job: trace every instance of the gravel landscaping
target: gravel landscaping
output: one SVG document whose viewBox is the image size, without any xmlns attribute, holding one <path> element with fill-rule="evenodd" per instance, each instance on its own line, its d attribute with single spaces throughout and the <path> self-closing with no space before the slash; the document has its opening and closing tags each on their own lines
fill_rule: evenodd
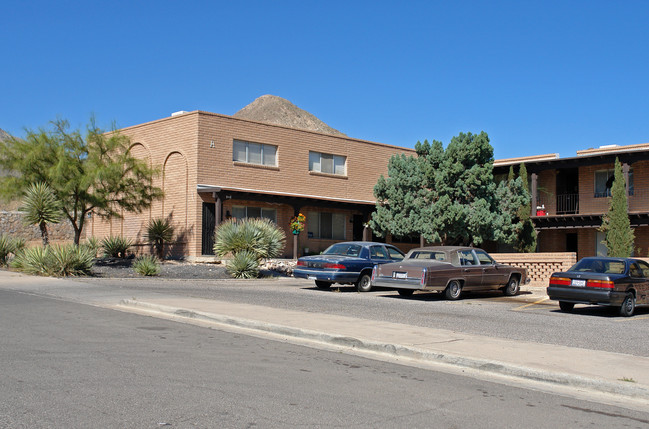
<svg viewBox="0 0 649 429">
<path fill-rule="evenodd" d="M 224 264 L 218 263 L 192 263 L 184 261 L 164 261 L 160 264 L 161 268 L 158 278 L 177 279 L 230 279 L 231 277 L 226 271 Z M 133 270 L 132 266 L 134 259 L 104 258 L 95 261 L 93 268 L 93 275 L 100 278 L 143 278 L 138 274 Z M 282 266 L 286 263 L 271 262 L 261 269 L 261 276 L 266 277 L 287 276 Z"/>
</svg>

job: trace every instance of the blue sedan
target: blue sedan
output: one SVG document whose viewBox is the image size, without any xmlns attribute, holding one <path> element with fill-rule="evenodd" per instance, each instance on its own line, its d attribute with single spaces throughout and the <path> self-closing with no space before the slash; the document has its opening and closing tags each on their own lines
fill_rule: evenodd
<svg viewBox="0 0 649 429">
<path fill-rule="evenodd" d="M 404 258 L 404 253 L 392 245 L 380 243 L 359 241 L 337 243 L 332 245 L 319 255 L 308 256 L 299 258 L 293 273 L 294 277 L 314 280 L 317 287 L 323 289 L 329 288 L 333 283 L 348 284 L 354 284 L 359 292 L 368 292 L 371 288 L 371 273 L 374 265 L 398 261 Z"/>
</svg>

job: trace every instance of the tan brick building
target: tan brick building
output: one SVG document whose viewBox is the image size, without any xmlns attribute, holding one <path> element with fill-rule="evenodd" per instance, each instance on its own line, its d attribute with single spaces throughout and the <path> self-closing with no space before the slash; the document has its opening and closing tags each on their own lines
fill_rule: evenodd
<svg viewBox="0 0 649 429">
<path fill-rule="evenodd" d="M 123 213 L 123 219 L 102 220 L 93 216 L 85 230 L 86 236 L 100 237 L 118 235 L 132 238 L 143 252 L 148 249 L 143 240 L 149 219 L 161 217 L 170 219 L 175 224 L 177 239 L 169 250 L 173 256 L 193 258 L 212 254 L 214 228 L 219 222 L 232 217 L 267 217 L 273 219 L 287 234 L 286 256 L 293 256 L 293 239 L 288 227 L 290 218 L 300 211 L 307 216 L 307 228 L 299 237 L 298 254 L 320 251 L 337 241 L 362 239 L 365 223 L 374 207 L 373 187 L 381 174 L 386 174 L 388 159 L 395 154 L 416 154 L 413 150 L 389 145 L 295 129 L 200 111 L 193 111 L 122 129 L 131 138 L 133 154 L 160 168 L 162 172 L 155 182 L 164 190 L 164 198 L 141 214 Z M 415 244 L 394 242 L 405 251 Z"/>
<path fill-rule="evenodd" d="M 576 157 L 562 158 L 555 154 L 495 161 L 494 174 L 505 175 L 511 165 L 518 166 L 521 162 L 525 163 L 529 178 L 533 201 L 533 220 L 538 233 L 538 252 L 577 252 L 577 258 L 606 254 L 603 234 L 597 230 L 601 225 L 603 216 L 608 210 L 615 157 L 622 163 L 628 185 L 628 208 L 631 225 L 635 231 L 635 256 L 646 257 L 649 253 L 649 144 L 613 146 L 578 151 Z"/>
</svg>

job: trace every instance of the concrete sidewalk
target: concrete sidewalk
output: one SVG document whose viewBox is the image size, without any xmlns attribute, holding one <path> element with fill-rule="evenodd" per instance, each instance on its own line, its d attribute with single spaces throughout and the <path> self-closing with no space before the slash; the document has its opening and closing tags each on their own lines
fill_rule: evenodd
<svg viewBox="0 0 649 429">
<path fill-rule="evenodd" d="M 617 395 L 624 399 L 649 406 L 649 358 L 616 353 L 496 338 L 446 330 L 309 312 L 287 310 L 261 306 L 148 292 L 135 294 L 127 290 L 109 290 L 91 283 L 83 284 L 63 279 L 50 279 L 0 271 L 0 288 L 24 291 L 100 306 L 195 322 L 220 324 L 265 333 L 364 352 L 377 353 L 399 359 L 407 359 L 442 364 L 481 373 L 551 383 L 555 386 Z M 519 295 L 526 303 L 546 303 L 547 296 L 543 288 L 534 288 L 534 292 Z"/>
</svg>

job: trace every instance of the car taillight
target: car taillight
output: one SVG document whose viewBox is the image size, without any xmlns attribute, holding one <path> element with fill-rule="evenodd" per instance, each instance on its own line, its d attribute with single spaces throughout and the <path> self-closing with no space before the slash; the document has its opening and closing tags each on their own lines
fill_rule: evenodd
<svg viewBox="0 0 649 429">
<path fill-rule="evenodd" d="M 304 261 L 300 260 L 298 260 L 296 265 L 299 266 L 305 266 L 308 264 Z"/>
<path fill-rule="evenodd" d="M 550 286 L 551 285 L 556 285 L 567 286 L 571 285 L 571 279 L 567 278 L 557 277 L 551 277 L 549 281 Z"/>
<path fill-rule="evenodd" d="M 377 269 L 378 266 L 376 264 L 373 268 L 371 277 L 371 281 L 374 281 L 376 277 Z"/>
<path fill-rule="evenodd" d="M 614 282 L 609 280 L 587 280 L 586 286 L 588 287 L 603 288 L 613 289 L 614 287 Z"/>
<path fill-rule="evenodd" d="M 425 267 L 422 272 L 421 280 L 420 282 L 421 286 L 425 286 L 426 282 L 426 277 L 427 271 Z"/>
<path fill-rule="evenodd" d="M 324 268 L 335 269 L 345 269 L 346 267 L 344 265 L 340 264 L 329 263 L 325 263 L 323 266 Z"/>
</svg>

